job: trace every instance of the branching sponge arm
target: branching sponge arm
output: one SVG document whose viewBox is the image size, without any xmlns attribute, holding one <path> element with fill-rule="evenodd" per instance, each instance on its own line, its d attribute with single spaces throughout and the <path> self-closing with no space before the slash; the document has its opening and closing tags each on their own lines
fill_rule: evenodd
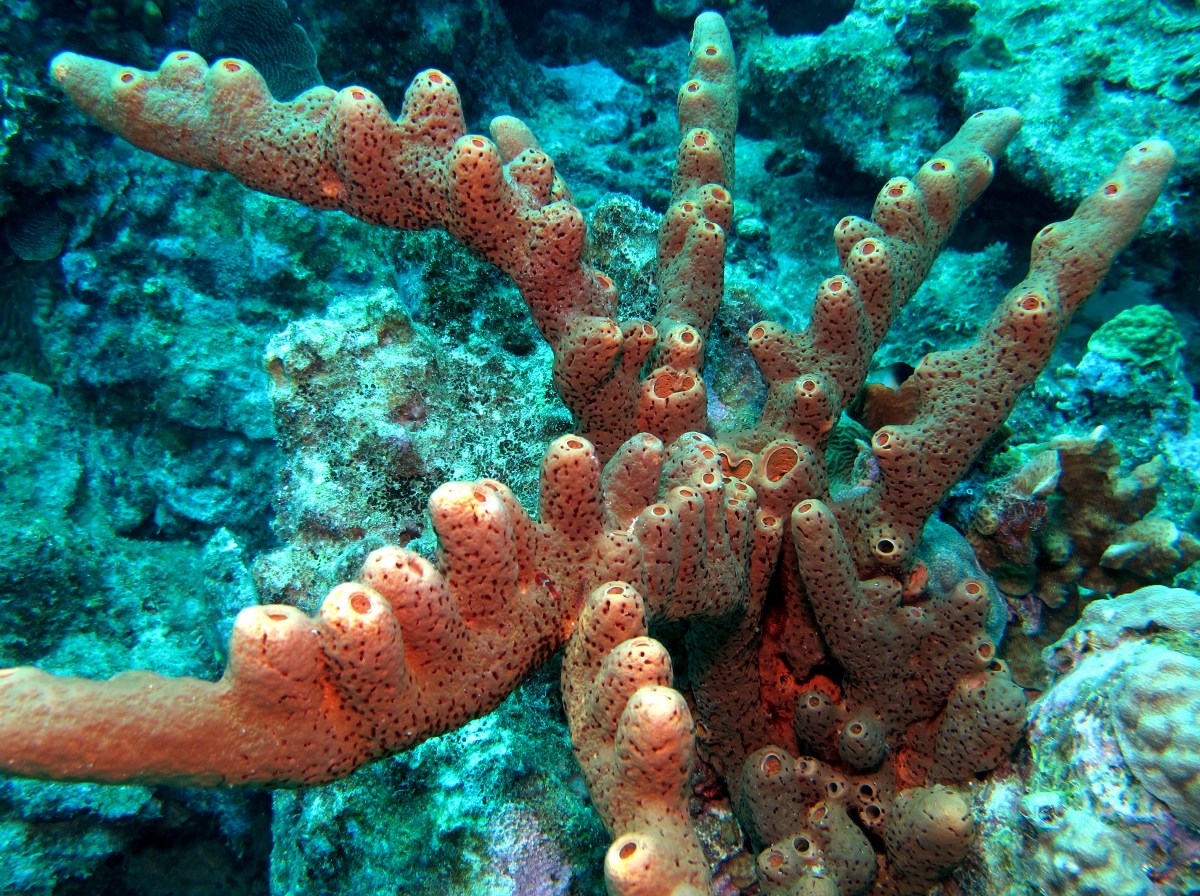
<svg viewBox="0 0 1200 896">
<path fill-rule="evenodd" d="M 0 669 L 0 772 L 60 780 L 192 784 L 310 784 L 339 778 L 365 763 L 414 745 L 490 711 L 568 638 L 588 595 L 605 582 L 628 581 L 656 612 L 697 614 L 735 599 L 733 589 L 756 569 L 748 527 L 756 508 L 745 486 L 726 493 L 715 471 L 713 443 L 695 434 L 667 448 L 651 436 L 634 437 L 602 468 L 594 445 L 572 434 L 551 442 L 542 463 L 538 520 L 530 517 L 509 489 L 494 480 L 448 483 L 433 493 L 428 508 L 438 543 L 438 566 L 406 550 L 386 547 L 370 554 L 359 581 L 334 587 L 314 618 L 282 605 L 255 606 L 240 613 L 231 638 L 227 671 L 217 683 L 135 672 L 102 682 L 50 675 L 29 667 Z M 690 739 L 690 723 L 672 715 L 678 694 L 638 702 L 650 714 L 633 713 L 615 744 L 652 753 Z M 619 785 L 613 818 L 639 817 L 630 785 Z M 615 737 L 628 691 L 603 730 Z M 680 757 L 676 771 L 686 780 L 686 762 Z M 664 718 L 678 727 L 663 728 L 652 721 Z M 658 808 L 670 815 L 675 803 Z"/>
<path fill-rule="evenodd" d="M 609 283 L 581 261 L 585 223 L 556 176 L 553 164 L 529 136 L 514 138 L 510 119 L 497 120 L 497 143 L 483 136 L 467 134 L 457 89 L 447 75 L 432 69 L 418 75 L 409 87 L 400 116 L 393 120 L 377 96 L 357 85 L 337 91 L 317 86 L 289 102 L 275 102 L 258 72 L 243 60 L 223 59 L 210 66 L 195 53 L 182 51 L 170 54 L 156 72 L 149 72 L 71 53 L 58 54 L 51 63 L 51 74 L 81 111 L 140 148 L 198 169 L 227 171 L 249 187 L 323 210 L 338 209 L 366 222 L 400 230 L 442 228 L 514 279 L 541 333 L 552 343 L 575 315 L 614 316 L 616 299 Z"/>
<path fill-rule="evenodd" d="M 441 571 L 415 554 L 395 548 L 377 550 L 367 559 L 360 583 L 341 584 L 330 593 L 314 618 L 288 606 L 272 605 L 244 609 L 234 625 L 226 674 L 216 683 L 136 672 L 101 681 L 54 676 L 26 667 L 0 670 L 0 770 L 28 777 L 109 782 L 166 782 L 180 784 L 306 784 L 338 779 L 368 761 L 415 744 L 490 711 L 563 641 L 565 620 L 575 614 L 537 574 L 538 559 L 529 554 L 533 525 L 511 493 L 497 482 L 447 483 L 430 498 L 430 513 L 443 549 Z M 557 533 L 547 525 L 537 542 L 557 543 Z"/>
<path fill-rule="evenodd" d="M 679 95 L 680 141 L 671 205 L 659 239 L 660 303 L 655 326 L 640 320 L 620 320 L 614 282 L 585 263 L 586 225 L 550 160 L 525 124 L 506 115 L 491 122 L 491 138 L 467 133 L 458 92 L 448 77 L 435 69 L 420 73 L 410 85 L 399 118 L 392 120 L 379 98 L 363 87 L 314 88 L 287 102 L 275 102 L 258 72 L 246 61 L 222 58 L 210 66 L 194 52 L 173 52 L 154 73 L 70 53 L 61 53 L 51 62 L 51 74 L 81 111 L 136 146 L 191 167 L 229 172 L 248 187 L 323 210 L 338 209 L 366 222 L 400 230 L 442 228 L 512 278 L 555 356 L 555 387 L 575 418 L 574 428 L 607 458 L 629 437 L 644 430 L 670 443 L 686 432 L 705 430 L 704 340 L 723 293 L 724 236 L 732 217 L 733 136 L 737 118 L 736 66 L 730 34 L 720 16 L 708 12 L 697 19 L 688 78 Z M 640 374 L 648 358 L 654 369 L 645 381 Z"/>
<path fill-rule="evenodd" d="M 878 428 L 870 443 L 881 472 L 878 490 L 862 502 L 867 507 L 865 529 L 874 532 L 891 525 L 888 541 L 900 547 L 888 558 L 893 565 L 908 562 L 924 522 L 1007 417 L 1020 394 L 1041 373 L 1076 309 L 1096 289 L 1117 254 L 1128 244 L 1155 202 L 1175 159 L 1171 146 L 1164 141 L 1146 141 L 1131 148 L 1115 168 L 1066 221 L 1045 226 L 1034 240 L 1029 274 L 1001 302 L 974 342 L 959 349 L 928 354 L 901 388 L 899 405 L 914 408 L 911 422 Z"/>
<path fill-rule="evenodd" d="M 611 896 L 690 896 L 710 893 L 708 864 L 688 811 L 688 790 L 694 751 L 693 721 L 685 699 L 672 688 L 672 668 L 665 647 L 647 636 L 645 603 L 639 593 L 624 582 L 606 582 L 588 597 L 566 651 L 563 667 L 563 696 L 575 750 L 597 810 L 614 837 L 605 861 L 606 879 Z"/>
</svg>

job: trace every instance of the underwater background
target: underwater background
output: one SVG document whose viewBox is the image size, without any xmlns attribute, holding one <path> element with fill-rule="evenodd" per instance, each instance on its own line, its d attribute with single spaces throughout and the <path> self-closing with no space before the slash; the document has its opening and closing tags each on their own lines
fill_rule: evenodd
<svg viewBox="0 0 1200 896">
<path fill-rule="evenodd" d="M 395 112 L 414 73 L 435 66 L 455 78 L 473 132 L 501 113 L 528 121 L 589 221 L 590 262 L 618 282 L 631 315 L 650 316 L 658 218 L 669 202 L 676 141 L 675 97 L 698 4 L 689 0 L 319 4 L 304 0 L 5 2 L 0 22 L 0 663 L 103 678 L 130 667 L 216 679 L 236 611 L 253 603 L 292 603 L 310 613 L 331 586 L 354 577 L 368 551 L 392 543 L 433 554 L 424 502 L 442 481 L 496 477 L 533 507 L 543 448 L 572 425 L 551 384 L 551 358 L 510 281 L 439 232 L 397 233 L 248 191 L 226 175 L 193 171 L 136 150 L 86 121 L 47 76 L 49 58 L 65 49 L 152 70 L 172 48 L 251 59 L 281 98 L 316 84 L 369 86 Z M 885 178 L 910 173 L 975 110 L 1011 104 L 1026 119 L 982 196 L 875 358 L 882 374 L 901 375 L 927 351 L 963 345 L 1028 263 L 1028 242 L 1044 223 L 1064 218 L 1131 144 L 1152 136 L 1171 140 L 1179 157 L 1164 194 L 997 439 L 947 501 L 942 517 L 965 532 L 1010 603 L 1005 655 L 1028 693 L 1046 691 L 1015 761 L 977 794 L 983 833 L 976 854 L 946 887 L 977 894 L 1200 894 L 1200 788 L 1171 788 L 1119 750 L 1120 713 L 1161 675 L 1177 703 L 1155 709 L 1193 733 L 1182 767 L 1200 766 L 1197 677 L 1199 613 L 1184 602 L 1154 652 L 1119 633 L 1094 636 L 1112 650 L 1093 667 L 1061 638 L 1089 601 L 1154 585 L 1200 588 L 1200 432 L 1194 384 L 1200 368 L 1200 7 L 1192 0 L 857 0 L 731 0 L 710 5 L 726 16 L 738 54 L 741 91 L 735 207 L 723 304 L 710 341 L 709 382 L 722 407 L 756 407 L 763 391 L 741 340 L 758 319 L 803 326 L 818 282 L 837 268 L 830 230 L 844 213 L 865 214 Z M 0 894 L 521 894 L 601 894 L 606 833 L 591 807 L 566 734 L 555 660 L 486 718 L 324 787 L 270 792 L 0 781 Z M 1060 469 L 1052 491 L 1040 490 L 1049 451 Z M 1109 859 L 1076 854 L 1088 842 Z"/>
</svg>

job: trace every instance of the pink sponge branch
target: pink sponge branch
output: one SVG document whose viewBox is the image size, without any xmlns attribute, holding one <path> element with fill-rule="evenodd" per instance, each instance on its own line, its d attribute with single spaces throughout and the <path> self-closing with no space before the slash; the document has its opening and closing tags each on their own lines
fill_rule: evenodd
<svg viewBox="0 0 1200 896">
<path fill-rule="evenodd" d="M 574 435 L 552 441 L 542 463 L 539 520 L 529 516 L 508 488 L 493 480 L 446 483 L 431 496 L 428 510 L 438 542 L 438 564 L 399 548 L 382 548 L 369 555 L 358 581 L 334 587 L 314 618 L 282 604 L 252 607 L 241 612 L 234 626 L 225 675 L 215 683 L 133 671 L 104 682 L 51 675 L 29 667 L 0 669 L 0 771 L 27 777 L 108 782 L 165 782 L 181 784 L 309 784 L 340 778 L 366 762 L 402 750 L 488 712 L 568 639 L 588 595 L 604 582 L 629 581 L 657 615 L 726 613 L 749 575 L 764 589 L 772 558 L 762 556 L 764 542 L 778 544 L 778 525 L 764 528 L 751 490 L 739 483 L 726 488 L 717 471 L 716 452 L 708 438 L 695 434 L 667 448 L 651 436 L 635 436 L 603 468 L 592 444 Z M 623 699 L 612 716 L 614 727 L 624 705 Z"/>
<path fill-rule="evenodd" d="M 338 779 L 366 762 L 454 728 L 491 709 L 560 644 L 564 636 L 563 616 L 574 612 L 534 574 L 532 562 L 522 569 L 515 537 L 528 520 L 502 485 L 486 482 L 445 484 L 431 499 L 431 516 L 446 554 L 442 573 L 418 556 L 397 548 L 379 549 L 367 559 L 361 581 L 333 588 L 315 618 L 283 605 L 252 606 L 238 615 L 230 641 L 227 671 L 217 683 L 131 671 L 104 682 L 50 675 L 27 667 L 0 670 L 0 768 L 9 773 L 60 780 L 168 782 L 182 784 L 307 784 Z"/>
<path fill-rule="evenodd" d="M 1175 159 L 1171 146 L 1163 141 L 1147 141 L 1133 147 L 1069 220 L 1044 227 L 1034 240 L 1029 274 L 999 305 L 974 342 L 962 348 L 928 354 L 901 388 L 897 405 L 913 408 L 911 422 L 881 427 L 873 435 L 872 448 L 882 476 L 876 490 L 859 497 L 863 528 L 872 540 L 858 557 L 867 566 L 869 554 L 886 566 L 909 564 L 925 521 L 1010 412 L 1018 396 L 1041 372 L 1079 304 L 1096 289 L 1117 254 L 1128 244 L 1157 197 Z"/>
<path fill-rule="evenodd" d="M 432 69 L 419 74 L 408 88 L 400 115 L 393 120 L 378 97 L 363 87 L 314 88 L 287 102 L 275 102 L 258 72 L 246 61 L 222 58 L 210 66 L 194 52 L 173 52 L 153 73 L 71 53 L 58 54 L 51 63 L 51 74 L 81 111 L 140 148 L 195 168 L 226 171 L 253 189 L 324 210 L 338 209 L 366 222 L 400 230 L 442 228 L 512 278 L 555 356 L 555 386 L 575 418 L 575 427 L 606 458 L 637 431 L 650 431 L 667 442 L 706 425 L 706 395 L 701 372 L 706 334 L 722 297 L 725 232 L 732 218 L 733 137 L 737 118 L 736 68 L 731 38 L 720 16 L 708 12 L 697 19 L 689 77 L 678 98 L 681 136 L 672 207 L 663 224 L 659 270 L 660 304 L 654 327 L 641 320 L 618 320 L 617 292 L 611 280 L 585 263 L 586 224 L 551 162 L 525 123 L 505 115 L 491 122 L 491 138 L 467 133 L 458 92 L 447 75 Z M 652 356 L 653 372 L 643 381 L 642 366 Z"/>
<path fill-rule="evenodd" d="M 0 670 L 7 715 L 14 721 L 0 732 L 4 772 L 31 778 L 76 781 L 177 783 L 202 786 L 234 782 L 228 770 L 230 753 L 236 750 L 249 770 L 240 780 L 250 780 L 260 771 L 263 783 L 281 777 L 277 743 L 263 741 L 257 720 L 249 717 L 250 727 L 241 726 L 229 685 L 189 679 L 169 679 L 147 672 L 127 672 L 106 681 L 54 676 L 29 668 Z"/>
<path fill-rule="evenodd" d="M 248 187 L 324 210 L 338 209 L 366 222 L 400 230 L 443 228 L 515 280 L 541 332 L 553 342 L 574 315 L 614 316 L 617 302 L 610 283 L 580 261 L 585 241 L 584 221 L 555 174 L 553 165 L 523 125 L 509 118 L 498 119 L 494 127 L 499 145 L 486 137 L 467 134 L 458 91 L 449 77 L 434 69 L 419 74 L 408 88 L 400 117 L 393 120 L 377 96 L 357 85 L 337 91 L 318 86 L 287 102 L 275 102 L 258 72 L 245 61 L 224 58 L 209 66 L 195 53 L 182 51 L 170 54 L 156 72 L 149 72 L 71 53 L 58 54 L 51 63 L 51 73 L 77 106 L 100 124 L 142 149 L 198 169 L 227 171 Z"/>
</svg>

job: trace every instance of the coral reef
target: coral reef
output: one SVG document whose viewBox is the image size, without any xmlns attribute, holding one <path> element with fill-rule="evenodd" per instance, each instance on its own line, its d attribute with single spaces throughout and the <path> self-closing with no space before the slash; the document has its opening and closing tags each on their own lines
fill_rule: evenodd
<svg viewBox="0 0 1200 896">
<path fill-rule="evenodd" d="M 1037 844 L 1031 866 L 1043 891 L 1058 896 L 1070 894 L 1092 894 L 1108 896 L 1142 896 L 1151 892 L 1151 881 L 1141 869 L 1146 862 L 1145 855 L 1136 842 L 1125 830 L 1099 820 L 1091 813 L 1065 806 L 1060 793 L 1031 793 L 1021 800 L 1022 815 L 1034 834 Z"/>
<path fill-rule="evenodd" d="M 1101 0 L 1075 4 L 1059 0 L 978 4 L 954 0 L 923 4 L 914 0 L 867 0 L 854 4 L 840 20 L 812 33 L 770 33 L 750 54 L 747 111 L 752 120 L 779 118 L 810 147 L 837 145 L 861 160 L 863 170 L 889 171 L 914 154 L 928 135 L 916 121 L 932 121 L 927 111 L 940 104 L 939 92 L 947 91 L 959 97 L 967 108 L 1009 104 L 1019 105 L 1032 121 L 1009 150 L 1022 174 L 1045 183 L 1057 198 L 1067 201 L 1085 190 L 1077 160 L 1119 153 L 1118 134 L 1143 130 L 1149 121 L 1181 137 L 1181 155 L 1194 156 L 1195 131 L 1185 119 L 1200 85 L 1200 18 L 1192 7 L 1169 2 L 1118 8 Z M 1195 212 L 1174 192 L 1148 224 L 1156 230 L 1174 210 L 1191 220 Z M 859 52 L 869 52 L 877 64 L 865 68 L 856 62 Z M 1112 132 L 1091 127 L 1098 120 L 1112 121 Z M 1051 53 L 1049 48 L 1071 43 L 1071 53 Z M 842 115 L 835 110 L 849 106 L 854 110 Z M 1189 162 L 1185 180 L 1195 177 Z M 881 126 L 887 138 L 875 139 Z"/>
<path fill-rule="evenodd" d="M 1081 604 L 1099 594 L 1120 594 L 1147 585 L 1177 582 L 1194 586 L 1194 565 L 1200 553 L 1196 536 L 1198 485 L 1195 460 L 1200 421 L 1180 353 L 1182 339 L 1174 316 L 1158 305 L 1139 305 L 1119 313 L 1092 334 L 1082 360 L 1052 368 L 1010 418 L 1013 434 L 1005 448 L 988 456 L 955 491 L 946 514 L 966 535 L 982 564 L 1005 595 L 1011 618 L 1020 623 L 1010 631 L 1004 650 L 1017 681 L 1029 688 L 1046 688 L 1049 676 L 1040 654 L 1077 620 Z M 1062 432 L 1046 442 L 1045 432 Z"/>
<path fill-rule="evenodd" d="M 1184 590 L 1153 586 L 1118 597 L 1095 600 L 1085 608 L 1079 621 L 1047 650 L 1047 661 L 1055 676 L 1051 686 L 1032 710 L 1028 733 L 1029 751 L 1018 771 L 989 784 L 981 800 L 979 852 L 964 877 L 970 894 L 1021 896 L 1034 893 L 1157 894 L 1161 896 L 1184 896 L 1200 886 L 1200 826 L 1196 825 L 1196 745 L 1192 742 L 1197 698 L 1196 633 L 1200 628 L 1200 595 Z"/>
<path fill-rule="evenodd" d="M 335 588 L 314 621 L 283 605 L 246 610 L 235 627 L 226 677 L 217 685 L 132 675 L 101 685 L 16 671 L 4 678 L 11 769 L 59 778 L 300 783 L 326 779 L 487 711 L 554 648 L 567 642 L 562 687 L 576 750 L 601 817 L 616 836 L 605 870 L 614 893 L 708 888 L 713 861 L 690 810 L 689 772 L 696 754 L 721 774 L 760 857 L 763 887 L 922 892 L 968 855 L 974 830 L 960 786 L 1003 762 L 1023 726 L 1024 698 L 994 655 L 1001 628 L 998 600 L 963 543 L 928 518 L 1047 360 L 1060 332 L 1152 204 L 1171 157 L 1163 143 L 1141 144 L 1070 220 L 1040 233 L 1030 274 L 967 348 L 931 355 L 894 396 L 877 392 L 868 413 L 878 422 L 856 450 L 840 420 L 893 316 L 911 296 L 1019 122 L 1009 109 L 978 115 L 911 180 L 889 181 L 870 220 L 843 219 L 836 236 L 844 273 L 823 283 L 811 326 L 799 334 L 765 322 L 750 327 L 751 351 L 768 384 L 757 424 L 710 429 L 703 361 L 722 284 L 736 113 L 731 44 L 717 18 L 698 21 L 691 78 L 680 95 L 681 150 L 657 253 L 655 320 L 618 319 L 614 283 L 582 262 L 582 220 L 546 155 L 520 121 L 495 120 L 491 140 L 466 134 L 452 84 L 438 71 L 418 76 L 398 125 L 365 90 L 311 91 L 290 107 L 273 104 L 249 65 L 228 60 L 207 71 L 194 54 L 174 54 L 155 75 L 63 55 L 54 70 L 80 105 L 136 142 L 193 165 L 229 169 L 253 186 L 399 228 L 442 226 L 513 278 L 554 355 L 554 385 L 574 417 L 575 434 L 553 441 L 542 466 L 539 517 L 527 515 L 512 492 L 492 480 L 445 485 L 431 501 L 439 568 L 402 549 L 375 551 L 360 583 Z M 284 412 L 303 412 L 306 380 L 336 390 L 340 375 L 322 379 L 344 340 L 313 332 L 291 339 L 272 367 Z M 81 718 L 98 733 L 87 768 L 71 756 Z M 649 631 L 685 647 L 680 697 L 667 655 Z M 368 463 L 389 434 L 385 425 L 365 437 L 349 463 Z M 57 719 L 42 715 L 47 692 L 75 702 Z M 404 333 L 386 325 L 373 331 L 381 347 Z M 537 820 L 513 822 L 521 837 L 537 839 Z M 387 400 L 381 384 L 364 407 Z M 30 744 L 32 717 L 45 740 Z"/>
<path fill-rule="evenodd" d="M 1011 452 L 1022 458 L 1014 471 L 996 481 L 976 507 L 966 536 L 986 570 L 1010 599 L 1016 602 L 1030 597 L 1050 608 L 1058 608 L 1077 596 L 1079 586 L 1104 594 L 1120 594 L 1150 583 L 1169 581 L 1200 558 L 1200 541 L 1163 516 L 1150 515 L 1159 502 L 1166 463 L 1162 456 L 1123 472 L 1120 454 L 1106 428 L 1100 426 L 1086 438 L 1059 436 L 1044 444 L 1023 445 Z M 1026 620 L 1029 629 L 1035 632 L 1038 612 L 1034 607 Z"/>
</svg>

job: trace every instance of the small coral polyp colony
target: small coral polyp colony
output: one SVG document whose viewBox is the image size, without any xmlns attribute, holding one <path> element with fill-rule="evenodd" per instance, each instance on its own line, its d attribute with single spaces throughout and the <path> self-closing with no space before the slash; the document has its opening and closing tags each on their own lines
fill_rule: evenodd
<svg viewBox="0 0 1200 896">
<path fill-rule="evenodd" d="M 991 181 L 994 163 L 1021 123 L 1013 109 L 980 111 L 913 176 L 886 183 L 869 219 L 847 217 L 833 231 L 843 270 L 820 285 L 810 326 L 798 333 L 766 321 L 751 328 L 748 345 L 768 387 L 758 423 L 740 432 L 713 432 L 707 418 L 704 347 L 723 292 L 725 234 L 731 223 L 737 96 L 733 43 L 720 16 L 704 13 L 695 24 L 688 79 L 679 93 L 680 140 L 670 202 L 658 238 L 658 309 L 653 321 L 620 318 L 614 282 L 585 263 L 585 220 L 528 127 L 512 117 L 494 120 L 490 138 L 467 134 L 455 85 L 436 70 L 416 77 L 395 121 L 369 90 L 316 88 L 277 103 L 250 64 L 175 52 L 153 73 L 70 54 L 57 56 L 51 72 L 79 108 L 135 145 L 196 168 L 227 171 L 252 188 L 396 229 L 443 228 L 512 278 L 554 354 L 554 385 L 574 417 L 575 432 L 551 443 L 544 457 L 536 518 L 498 481 L 446 484 L 428 504 L 439 547 L 436 564 L 398 547 L 372 553 L 358 582 L 335 587 L 314 619 L 284 605 L 250 608 L 237 617 L 225 677 L 215 683 L 131 673 L 100 683 L 21 668 L 0 671 L 0 758 L 10 774 L 69 780 L 281 785 L 327 781 L 489 711 L 554 650 L 566 646 L 562 690 L 575 749 L 597 810 L 614 838 L 605 865 L 612 894 L 711 893 L 720 856 L 708 853 L 690 809 L 697 756 L 719 775 L 754 852 L 761 893 L 922 893 L 965 859 L 975 834 L 966 786 L 1003 761 L 1021 736 L 1026 700 L 995 653 L 1005 613 L 966 541 L 931 515 L 1047 361 L 1060 333 L 1153 205 L 1173 158 L 1163 142 L 1136 145 L 1071 218 L 1036 235 L 1028 277 L 1001 301 L 969 347 L 928 355 L 896 393 L 871 389 L 863 430 L 844 417 L 893 318 L 918 288 L 962 213 Z M 687 661 L 686 697 L 674 685 L 671 656 L 650 634 L 666 624 Z"/>
</svg>

